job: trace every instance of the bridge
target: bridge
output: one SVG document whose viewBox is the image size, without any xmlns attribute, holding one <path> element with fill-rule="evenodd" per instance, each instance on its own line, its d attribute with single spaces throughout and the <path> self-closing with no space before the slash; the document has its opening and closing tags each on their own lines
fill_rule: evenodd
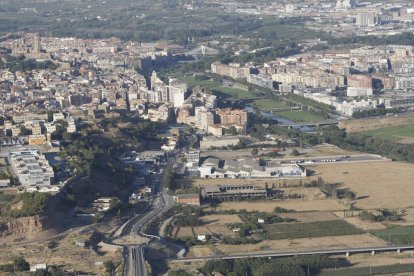
<svg viewBox="0 0 414 276">
<path fill-rule="evenodd" d="M 252 253 L 232 255 L 220 255 L 205 257 L 190 258 L 176 259 L 170 259 L 169 262 L 177 262 L 175 263 L 184 262 L 188 262 L 205 261 L 219 259 L 232 260 L 236 259 L 249 258 L 267 258 L 290 257 L 298 256 L 315 255 L 321 254 L 330 255 L 340 255 L 342 254 L 348 257 L 353 253 L 355 254 L 360 253 L 370 253 L 373 255 L 378 252 L 393 252 L 399 253 L 410 250 L 414 250 L 414 245 L 407 246 L 390 246 L 376 247 L 354 248 L 323 249 L 318 250 L 302 251 L 275 252 L 259 253 Z"/>
</svg>

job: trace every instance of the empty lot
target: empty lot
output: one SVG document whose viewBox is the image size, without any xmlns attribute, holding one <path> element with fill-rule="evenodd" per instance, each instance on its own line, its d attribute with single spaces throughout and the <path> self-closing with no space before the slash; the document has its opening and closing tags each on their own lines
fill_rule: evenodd
<svg viewBox="0 0 414 276">
<path fill-rule="evenodd" d="M 413 199 L 414 197 L 414 164 L 398 162 L 366 162 L 368 163 L 343 164 L 333 167 L 329 165 L 318 165 L 311 167 L 315 172 L 314 178 L 321 177 L 329 183 L 340 183 L 342 188 L 347 188 L 355 192 L 360 199 L 355 200 L 355 205 L 362 209 L 391 208 L 389 209 L 404 208 L 414 205 Z"/>
</svg>

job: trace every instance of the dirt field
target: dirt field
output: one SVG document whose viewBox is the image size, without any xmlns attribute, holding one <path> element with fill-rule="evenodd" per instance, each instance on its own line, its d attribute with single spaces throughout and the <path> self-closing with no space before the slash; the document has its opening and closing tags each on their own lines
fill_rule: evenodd
<svg viewBox="0 0 414 276">
<path fill-rule="evenodd" d="M 234 245 L 219 244 L 215 245 L 197 246 L 191 247 L 188 257 L 200 257 L 207 256 L 203 254 L 212 254 L 209 252 L 216 252 L 217 250 L 222 254 L 241 254 L 251 252 L 259 253 L 262 252 L 266 252 L 270 250 L 275 251 L 287 251 L 314 250 L 318 248 L 322 248 L 326 249 L 331 248 L 357 247 L 376 246 L 381 246 L 386 245 L 385 241 L 379 239 L 367 234 L 362 235 L 342 236 L 304 239 L 283 240 L 271 241 L 264 241 L 258 244 Z"/>
<path fill-rule="evenodd" d="M 343 121 L 340 122 L 339 127 L 346 128 L 347 132 L 356 132 L 372 130 L 381 128 L 414 123 L 414 114 L 408 115 L 400 115 L 396 117 L 392 117 L 372 118 L 359 119 Z"/>
<path fill-rule="evenodd" d="M 217 234 L 228 236 L 233 236 L 235 235 L 227 225 L 234 223 L 241 223 L 242 221 L 238 215 L 210 215 L 200 218 L 204 225 L 195 227 L 180 227 L 176 237 L 184 237 L 193 236 L 193 230 L 196 235 Z M 176 227 L 174 231 L 178 230 Z"/>
<path fill-rule="evenodd" d="M 395 162 L 368 162 L 366 163 L 344 164 L 336 166 L 334 170 L 331 165 L 318 165 L 311 168 L 316 172 L 313 178 L 321 177 L 329 183 L 340 183 L 342 188 L 348 188 L 355 192 L 360 199 L 354 201 L 356 206 L 362 209 L 390 208 L 391 209 L 406 208 L 414 205 L 413 199 L 414 197 L 414 164 Z"/>
<path fill-rule="evenodd" d="M 355 211 L 353 217 L 342 217 L 345 215 L 341 212 L 337 212 L 335 213 L 338 217 L 342 218 L 349 223 L 361 229 L 366 230 L 378 230 L 388 228 L 383 223 L 379 222 L 372 222 L 360 219 L 359 216 L 359 212 Z"/>
<path fill-rule="evenodd" d="M 302 211 L 333 211 L 344 210 L 348 209 L 337 201 L 332 199 L 325 199 L 323 200 L 307 200 L 303 201 L 299 200 L 270 201 L 239 202 L 225 202 L 221 203 L 218 207 L 219 210 L 224 210 L 237 209 L 235 210 L 245 209 L 248 211 L 256 210 L 266 212 L 273 212 L 275 207 L 279 207 L 291 210 Z"/>
<path fill-rule="evenodd" d="M 66 237 L 52 241 L 22 246 L 4 246 L 0 252 L 0 263 L 3 264 L 12 262 L 14 257 L 21 255 L 31 264 L 44 263 L 51 265 L 61 266 L 65 271 L 75 271 L 82 272 L 86 274 L 103 275 L 105 274 L 105 270 L 101 263 L 108 260 L 112 260 L 116 263 L 121 263 L 122 251 L 118 251 L 112 246 L 102 246 L 97 245 L 97 251 L 74 244 L 77 242 L 84 242 L 92 237 L 90 233 L 73 233 Z"/>
<path fill-rule="evenodd" d="M 399 264 L 402 259 L 408 260 L 409 254 L 398 254 L 394 252 L 389 252 L 385 253 L 377 254 L 373 256 L 370 254 L 360 254 L 350 255 L 350 256 L 347 260 L 356 267 L 360 267 L 379 266 L 388 265 Z"/>
</svg>

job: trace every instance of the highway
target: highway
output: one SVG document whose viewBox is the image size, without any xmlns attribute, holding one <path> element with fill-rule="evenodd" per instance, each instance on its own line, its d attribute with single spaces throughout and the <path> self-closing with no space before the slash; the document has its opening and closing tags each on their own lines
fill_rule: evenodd
<svg viewBox="0 0 414 276">
<path fill-rule="evenodd" d="M 159 237 L 149 235 L 144 233 L 148 225 L 155 219 L 170 209 L 174 204 L 173 197 L 169 196 L 163 187 L 161 181 L 163 176 L 164 168 L 170 165 L 174 162 L 176 154 L 162 167 L 161 173 L 154 175 L 151 183 L 153 194 L 156 195 L 149 199 L 148 204 L 143 214 L 137 215 L 128 221 L 122 228 L 120 236 L 140 236 L 151 239 Z M 123 276 L 146 276 L 147 274 L 144 257 L 144 254 L 146 243 L 145 242 L 135 245 L 125 246 L 124 253 L 124 267 Z"/>
<path fill-rule="evenodd" d="M 174 259 L 170 259 L 169 262 L 187 262 L 204 261 L 218 259 L 230 259 L 253 258 L 288 257 L 306 255 L 315 255 L 319 254 L 336 255 L 343 254 L 347 256 L 352 253 L 370 253 L 374 254 L 377 252 L 389 252 L 394 251 L 399 253 L 400 252 L 410 250 L 414 250 L 414 245 L 409 246 L 391 246 L 377 247 L 355 248 L 347 248 L 331 249 L 321 250 L 299 251 L 278 252 L 256 253 L 252 253 L 232 255 L 220 255 L 205 257 L 192 258 Z"/>
</svg>

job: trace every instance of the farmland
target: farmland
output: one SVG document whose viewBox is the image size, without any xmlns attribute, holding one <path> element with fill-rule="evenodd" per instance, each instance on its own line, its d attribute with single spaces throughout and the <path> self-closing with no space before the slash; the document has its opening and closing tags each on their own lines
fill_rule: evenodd
<svg viewBox="0 0 414 276">
<path fill-rule="evenodd" d="M 395 162 L 367 162 L 365 163 L 359 163 L 339 164 L 334 171 L 331 165 L 317 165 L 310 168 L 315 171 L 315 177 L 321 177 L 329 183 L 338 183 L 341 188 L 346 188 L 355 192 L 358 199 L 353 202 L 356 207 L 363 209 L 367 209 L 386 208 L 390 209 L 401 208 L 406 208 L 413 205 L 414 189 L 412 189 L 414 174 L 414 164 Z"/>
<path fill-rule="evenodd" d="M 364 232 L 345 222 L 346 221 L 338 220 L 333 220 L 331 221 L 322 221 L 303 223 L 272 224 L 264 226 L 264 231 L 263 238 L 270 240 L 290 239 L 307 238 L 329 236 L 354 235 L 361 234 Z"/>
<path fill-rule="evenodd" d="M 373 234 L 378 237 L 393 244 L 400 244 L 404 245 L 409 244 L 413 244 L 414 242 L 414 226 L 391 226 L 387 229 L 373 231 Z"/>
</svg>

